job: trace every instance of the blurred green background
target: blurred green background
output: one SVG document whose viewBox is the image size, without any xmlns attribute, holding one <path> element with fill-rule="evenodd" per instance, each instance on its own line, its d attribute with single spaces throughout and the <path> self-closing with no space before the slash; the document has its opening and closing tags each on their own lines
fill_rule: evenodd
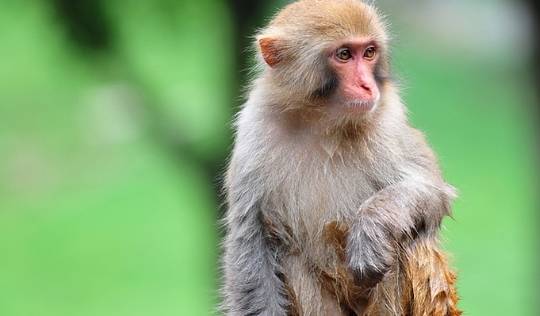
<svg viewBox="0 0 540 316">
<path fill-rule="evenodd" d="M 148 0 L 103 1 L 37 0 L 31 1 L 2 0 L 0 10 L 0 316 L 89 315 L 211 315 L 217 299 L 219 253 L 220 178 L 231 144 L 231 118 L 241 103 L 240 92 L 247 76 L 249 35 L 286 1 Z M 447 179 L 461 191 L 455 206 L 454 219 L 445 220 L 444 242 L 459 273 L 459 290 L 466 315 L 538 315 L 538 179 L 538 83 L 532 82 L 533 14 L 524 2 L 499 0 L 467 1 L 414 1 L 382 0 L 377 2 L 390 17 L 394 38 L 394 64 L 413 123 L 425 132 L 438 153 Z"/>
</svg>

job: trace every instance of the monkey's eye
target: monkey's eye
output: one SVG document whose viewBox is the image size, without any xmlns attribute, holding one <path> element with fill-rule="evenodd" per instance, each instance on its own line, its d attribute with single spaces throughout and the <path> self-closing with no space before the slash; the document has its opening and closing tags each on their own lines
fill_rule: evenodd
<svg viewBox="0 0 540 316">
<path fill-rule="evenodd" d="M 369 46 L 364 52 L 364 53 L 363 57 L 368 60 L 373 60 L 377 52 L 377 50 L 375 46 Z"/>
<path fill-rule="evenodd" d="M 341 61 L 346 61 L 352 58 L 352 54 L 351 51 L 347 48 L 339 48 L 336 53 L 336 57 Z"/>
</svg>

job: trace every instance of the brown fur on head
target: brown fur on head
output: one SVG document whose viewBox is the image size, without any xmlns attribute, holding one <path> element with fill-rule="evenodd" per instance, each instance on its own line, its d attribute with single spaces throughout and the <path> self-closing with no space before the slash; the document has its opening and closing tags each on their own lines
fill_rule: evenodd
<svg viewBox="0 0 540 316">
<path fill-rule="evenodd" d="M 277 14 L 267 27 L 258 34 L 256 43 L 260 53 L 260 65 L 265 68 L 265 76 L 271 81 L 274 88 L 280 90 L 275 92 L 276 98 L 281 98 L 278 103 L 294 108 L 309 106 L 314 107 L 320 106 L 326 100 L 321 100 L 320 96 L 326 96 L 338 84 L 338 80 L 328 64 L 327 55 L 328 51 L 332 49 L 336 42 L 358 38 L 371 39 L 377 44 L 380 56 L 375 70 L 378 87 L 382 94 L 388 73 L 388 38 L 386 25 L 375 8 L 358 0 L 329 1 L 325 0 L 302 0 L 289 5 Z"/>
</svg>

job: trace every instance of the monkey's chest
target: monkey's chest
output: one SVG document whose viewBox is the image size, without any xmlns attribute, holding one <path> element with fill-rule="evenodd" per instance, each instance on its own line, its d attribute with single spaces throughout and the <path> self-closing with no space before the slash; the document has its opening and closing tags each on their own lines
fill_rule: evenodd
<svg viewBox="0 0 540 316">
<path fill-rule="evenodd" d="M 285 172 L 286 176 L 273 195 L 274 207 L 271 211 L 278 221 L 284 224 L 290 235 L 291 239 L 297 248 L 304 252 L 324 258 L 328 248 L 322 241 L 327 233 L 331 224 L 335 228 L 346 229 L 358 212 L 360 205 L 376 191 L 375 187 L 369 176 L 363 172 L 361 168 L 355 165 L 349 166 L 345 164 L 338 166 L 327 163 L 320 163 L 312 162 L 308 165 L 300 165 L 292 166 Z"/>
<path fill-rule="evenodd" d="M 345 263 L 346 240 L 349 226 L 358 213 L 360 205 L 376 191 L 368 176 L 359 168 L 341 166 L 341 171 L 326 165 L 311 164 L 312 168 L 289 168 L 287 177 L 281 184 L 274 197 L 277 207 L 271 210 L 278 221 L 284 223 L 283 230 L 287 238 L 288 253 L 283 262 L 284 274 L 294 292 L 299 293 L 298 302 L 306 315 L 343 315 L 331 292 L 323 287 L 340 288 L 344 286 L 337 280 L 350 281 Z"/>
</svg>

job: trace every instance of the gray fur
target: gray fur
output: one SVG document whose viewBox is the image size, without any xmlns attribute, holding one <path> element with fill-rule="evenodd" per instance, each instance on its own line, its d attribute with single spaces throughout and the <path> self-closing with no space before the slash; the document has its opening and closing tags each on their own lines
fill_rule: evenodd
<svg viewBox="0 0 540 316">
<path fill-rule="evenodd" d="M 338 315 L 340 302 L 333 301 L 322 289 L 317 271 L 333 271 L 341 263 L 336 251 L 323 242 L 324 226 L 332 222 L 345 223 L 349 229 L 346 251 L 346 260 L 358 283 L 374 288 L 394 265 L 397 250 L 420 234 L 427 236 L 436 235 L 443 217 L 449 214 L 453 189 L 443 181 L 435 157 L 420 133 L 409 125 L 404 107 L 393 84 L 385 79 L 381 84 L 382 95 L 375 109 L 364 120 L 334 115 L 331 110 L 320 116 L 318 104 L 310 104 L 307 97 L 324 79 L 310 79 L 307 88 L 297 81 L 276 84 L 276 79 L 295 70 L 286 68 L 281 70 L 264 70 L 254 82 L 247 101 L 236 119 L 236 140 L 226 179 L 228 210 L 225 220 L 227 231 L 224 243 L 224 259 L 223 311 L 227 315 L 287 315 L 293 303 L 287 293 L 287 287 L 291 288 L 304 315 Z M 318 56 L 302 63 L 315 69 L 324 69 Z M 347 125 L 355 135 L 344 136 L 342 129 Z"/>
</svg>

